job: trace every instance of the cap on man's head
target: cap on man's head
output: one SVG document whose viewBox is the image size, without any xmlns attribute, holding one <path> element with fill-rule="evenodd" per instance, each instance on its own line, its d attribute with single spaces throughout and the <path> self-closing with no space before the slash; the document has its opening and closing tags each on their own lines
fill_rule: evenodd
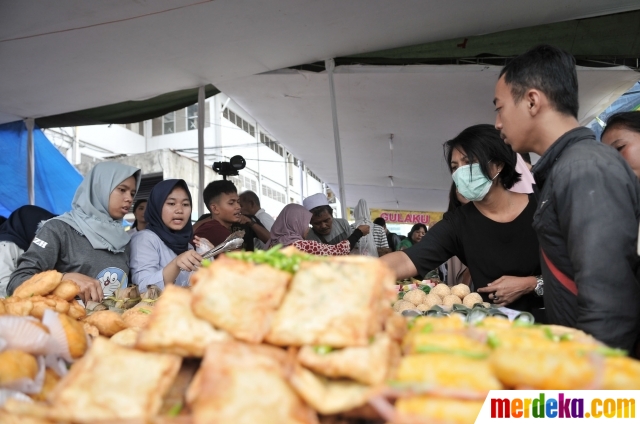
<svg viewBox="0 0 640 424">
<path fill-rule="evenodd" d="M 310 211 L 315 208 L 321 206 L 328 206 L 329 204 L 328 200 L 325 194 L 319 193 L 308 197 L 303 200 L 303 205 L 306 209 Z"/>
</svg>

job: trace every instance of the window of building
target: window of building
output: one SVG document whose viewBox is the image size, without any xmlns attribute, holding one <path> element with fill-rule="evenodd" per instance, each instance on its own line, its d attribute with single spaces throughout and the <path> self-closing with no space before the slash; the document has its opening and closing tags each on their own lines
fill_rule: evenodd
<svg viewBox="0 0 640 424">
<path fill-rule="evenodd" d="M 187 130 L 196 130 L 198 125 L 197 122 L 198 105 L 196 104 L 195 104 L 188 107 L 187 108 Z"/>
<path fill-rule="evenodd" d="M 175 112 L 171 112 L 163 116 L 163 132 L 164 134 L 168 134 L 175 133 Z"/>
</svg>

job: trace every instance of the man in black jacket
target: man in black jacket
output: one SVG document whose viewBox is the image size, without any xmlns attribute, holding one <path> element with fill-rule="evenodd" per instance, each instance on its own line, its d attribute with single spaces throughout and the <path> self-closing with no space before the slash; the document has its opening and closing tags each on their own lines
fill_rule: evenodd
<svg viewBox="0 0 640 424">
<path fill-rule="evenodd" d="M 505 141 L 517 152 L 534 152 L 542 156 L 532 171 L 540 191 L 539 203 L 533 222 L 540 243 L 546 313 L 550 323 L 574 327 L 584 331 L 610 346 L 632 350 L 640 332 L 640 287 L 638 276 L 640 261 L 636 252 L 640 214 L 640 185 L 635 175 L 620 155 L 613 149 L 596 141 L 594 133 L 578 124 L 578 85 L 574 57 L 553 46 L 538 46 L 516 58 L 504 67 L 495 89 L 496 125 Z"/>
</svg>

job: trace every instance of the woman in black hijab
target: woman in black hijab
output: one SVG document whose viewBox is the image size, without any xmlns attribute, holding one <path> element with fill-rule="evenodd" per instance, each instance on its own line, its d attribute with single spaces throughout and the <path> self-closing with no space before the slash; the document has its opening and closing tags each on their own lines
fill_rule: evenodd
<svg viewBox="0 0 640 424">
<path fill-rule="evenodd" d="M 0 227 L 0 297 L 6 297 L 6 288 L 9 282 L 11 274 L 16 268 L 18 260 L 23 253 L 28 249 L 35 236 L 41 222 L 48 220 L 56 216 L 44 209 L 37 206 L 27 205 L 16 209 Z"/>
<path fill-rule="evenodd" d="M 151 191 L 145 212 L 146 229 L 133 234 L 131 241 L 131 258 L 130 263 L 132 280 L 134 284 L 138 285 L 140 292 L 146 292 L 149 285 L 156 285 L 162 290 L 166 284 L 174 284 L 187 287 L 192 270 L 196 270 L 203 258 L 193 250 L 198 241 L 194 239 L 192 244 L 193 232 L 191 220 L 192 200 L 185 180 L 171 179 L 158 183 Z"/>
</svg>

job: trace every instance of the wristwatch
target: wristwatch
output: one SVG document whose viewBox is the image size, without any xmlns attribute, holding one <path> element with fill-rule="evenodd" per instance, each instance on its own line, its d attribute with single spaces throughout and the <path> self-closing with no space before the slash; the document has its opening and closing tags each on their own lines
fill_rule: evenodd
<svg viewBox="0 0 640 424">
<path fill-rule="evenodd" d="M 541 276 L 536 276 L 536 279 L 537 283 L 534 289 L 535 294 L 540 297 L 543 296 L 544 292 L 544 281 L 542 276 L 540 275 Z"/>
</svg>

